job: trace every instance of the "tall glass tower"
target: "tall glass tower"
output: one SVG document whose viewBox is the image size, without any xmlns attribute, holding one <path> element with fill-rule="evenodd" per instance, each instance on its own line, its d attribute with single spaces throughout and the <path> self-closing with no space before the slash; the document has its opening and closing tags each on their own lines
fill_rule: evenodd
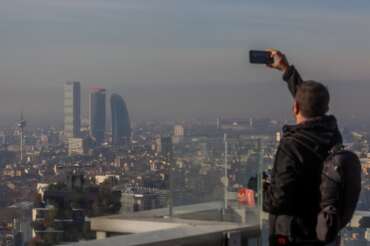
<svg viewBox="0 0 370 246">
<path fill-rule="evenodd" d="M 111 104 L 112 122 L 112 144 L 115 145 L 122 145 L 127 144 L 129 140 L 131 135 L 131 127 L 130 123 L 128 110 L 125 102 L 121 96 L 116 94 L 112 94 L 110 100 Z"/>
<path fill-rule="evenodd" d="M 66 82 L 64 86 L 64 134 L 65 138 L 70 138 L 79 137 L 80 135 L 81 120 L 80 116 L 81 106 L 81 95 L 80 82 Z"/>
<path fill-rule="evenodd" d="M 91 137 L 95 140 L 97 144 L 101 144 L 104 140 L 106 121 L 106 90 L 102 88 L 92 88 L 90 94 L 90 108 L 89 112 L 90 120 L 90 133 Z"/>
</svg>

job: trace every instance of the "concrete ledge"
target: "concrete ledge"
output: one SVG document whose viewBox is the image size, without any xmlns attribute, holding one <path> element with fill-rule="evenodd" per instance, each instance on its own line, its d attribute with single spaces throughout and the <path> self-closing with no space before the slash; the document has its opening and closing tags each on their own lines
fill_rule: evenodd
<svg viewBox="0 0 370 246">
<path fill-rule="evenodd" d="M 221 223 L 220 225 L 207 225 L 189 226 L 189 225 L 165 230 L 148 232 L 123 236 L 118 236 L 100 240 L 90 241 L 71 244 L 69 245 L 88 246 L 86 245 L 97 246 L 116 246 L 120 245 L 129 246 L 177 246 L 175 245 L 188 246 L 198 245 L 205 246 L 220 246 L 224 245 L 226 238 L 226 232 L 240 232 L 241 237 L 244 241 L 257 238 L 260 233 L 258 226 L 249 226 L 233 224 L 227 225 Z"/>
<path fill-rule="evenodd" d="M 79 245 L 83 246 L 87 245 L 98 246 L 112 245 L 137 246 L 218 246 L 224 246 L 229 232 L 232 240 L 240 241 L 240 243 L 235 245 L 253 245 L 250 239 L 254 239 L 255 243 L 260 234 L 260 230 L 255 220 L 244 220 L 249 224 L 241 223 L 233 219 L 229 220 L 225 219 L 220 220 L 222 203 L 218 202 L 210 202 L 208 203 L 196 204 L 178 207 L 176 209 L 175 217 L 167 218 L 168 209 L 159 209 L 127 214 L 115 215 L 91 218 L 91 229 L 97 232 L 97 237 L 99 240 L 76 243 L 70 245 Z M 105 238 L 111 233 L 115 234 L 116 236 Z M 243 211 L 238 212 L 243 213 Z"/>
<path fill-rule="evenodd" d="M 154 231 L 171 229 L 182 226 L 184 224 L 180 224 L 168 222 L 145 220 L 123 219 L 118 219 L 102 217 L 103 218 L 95 218 L 91 220 L 91 229 L 94 231 L 99 231 L 112 232 L 129 234 L 149 232 Z"/>
</svg>

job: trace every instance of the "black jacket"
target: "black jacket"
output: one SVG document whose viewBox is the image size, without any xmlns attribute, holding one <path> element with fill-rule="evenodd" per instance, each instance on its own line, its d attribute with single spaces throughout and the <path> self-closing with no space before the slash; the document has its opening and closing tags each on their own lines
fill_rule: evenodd
<svg viewBox="0 0 370 246">
<path fill-rule="evenodd" d="M 287 125 L 283 127 L 283 136 L 277 150 L 271 177 L 271 184 L 264 186 L 264 192 L 263 209 L 270 214 L 270 235 L 285 235 L 297 240 L 307 240 L 311 241 L 316 239 L 315 232 L 316 218 L 319 211 L 319 190 L 322 161 L 325 158 L 326 154 L 334 145 L 342 143 L 342 138 L 337 126 L 337 122 L 334 116 L 322 116 L 297 125 Z M 294 97 L 298 85 L 304 83 L 295 68 L 291 66 L 282 78 L 288 83 L 288 88 Z"/>
</svg>

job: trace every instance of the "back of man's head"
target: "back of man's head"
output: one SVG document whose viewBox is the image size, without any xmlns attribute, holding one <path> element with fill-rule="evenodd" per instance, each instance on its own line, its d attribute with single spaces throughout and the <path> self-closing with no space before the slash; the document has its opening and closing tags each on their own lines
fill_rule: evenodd
<svg viewBox="0 0 370 246">
<path fill-rule="evenodd" d="M 327 87 L 322 84 L 318 82 L 312 81 L 306 81 L 299 85 L 295 96 L 295 100 L 299 106 L 301 114 L 306 118 L 312 118 L 325 115 L 329 109 L 329 104 L 330 98 L 329 93 Z"/>
</svg>

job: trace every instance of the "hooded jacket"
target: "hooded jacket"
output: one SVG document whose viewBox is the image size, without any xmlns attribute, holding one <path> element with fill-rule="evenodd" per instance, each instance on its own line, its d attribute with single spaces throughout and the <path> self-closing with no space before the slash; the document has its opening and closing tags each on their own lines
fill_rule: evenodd
<svg viewBox="0 0 370 246">
<path fill-rule="evenodd" d="M 283 235 L 288 237 L 293 241 L 312 241 L 316 240 L 316 235 L 315 230 L 317 214 L 319 213 L 320 193 L 319 189 L 322 163 L 330 149 L 335 145 L 342 143 L 342 138 L 338 128 L 336 118 L 333 116 L 325 116 L 314 118 L 297 125 L 287 125 L 283 127 L 283 136 L 278 147 L 271 176 L 271 183 L 264 186 L 263 205 L 263 209 L 270 214 L 270 236 Z M 288 84 L 288 88 L 294 97 L 298 86 L 303 82 L 299 74 L 292 65 L 284 75 L 283 78 Z"/>
</svg>

